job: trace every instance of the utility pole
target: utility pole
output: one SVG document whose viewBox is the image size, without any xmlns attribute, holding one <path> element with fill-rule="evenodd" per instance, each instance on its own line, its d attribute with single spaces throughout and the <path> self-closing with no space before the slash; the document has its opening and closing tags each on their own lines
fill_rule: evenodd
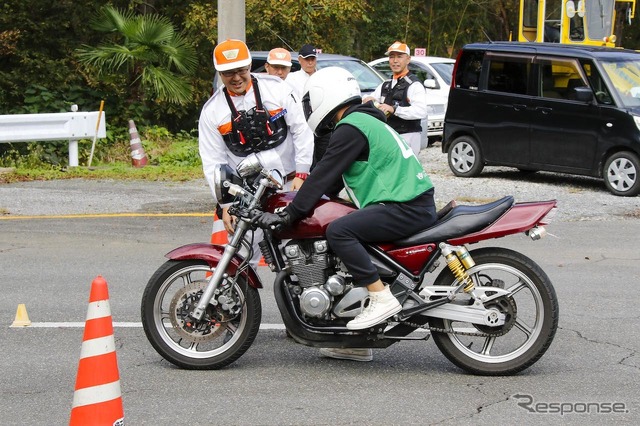
<svg viewBox="0 0 640 426">
<path fill-rule="evenodd" d="M 218 0 L 218 31 L 217 44 L 227 39 L 232 38 L 246 41 L 245 12 L 245 0 Z"/>
</svg>

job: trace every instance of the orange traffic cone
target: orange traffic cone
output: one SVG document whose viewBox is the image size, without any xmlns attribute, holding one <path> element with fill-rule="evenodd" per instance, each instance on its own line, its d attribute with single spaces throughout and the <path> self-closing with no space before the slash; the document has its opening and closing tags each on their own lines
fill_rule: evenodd
<svg viewBox="0 0 640 426">
<path fill-rule="evenodd" d="M 137 129 L 133 120 L 129 120 L 130 145 L 132 161 L 132 167 L 143 167 L 147 164 L 148 160 L 140 139 Z"/>
<path fill-rule="evenodd" d="M 214 213 L 211 240 L 212 244 L 224 245 L 228 244 L 228 235 L 223 223 L 222 219 L 218 217 L 216 213 Z"/>
<path fill-rule="evenodd" d="M 107 282 L 99 275 L 92 281 L 90 297 L 76 382 L 70 421 L 70 426 L 81 425 L 124 425 L 124 416 L 113 332 L 113 327 L 110 309 Z"/>
<path fill-rule="evenodd" d="M 211 244 L 224 245 L 228 244 L 228 236 L 227 232 L 224 227 L 224 224 L 221 218 L 218 217 L 216 213 L 214 213 L 211 240 Z M 267 266 L 266 262 L 265 262 L 263 256 L 259 262 L 259 266 Z"/>
<path fill-rule="evenodd" d="M 228 244 L 228 235 L 225 229 L 222 219 L 217 216 L 217 213 L 214 212 L 213 223 L 211 238 L 210 243 L 218 245 L 224 245 Z M 212 274 L 211 272 L 207 272 L 206 277 L 210 277 Z"/>
</svg>

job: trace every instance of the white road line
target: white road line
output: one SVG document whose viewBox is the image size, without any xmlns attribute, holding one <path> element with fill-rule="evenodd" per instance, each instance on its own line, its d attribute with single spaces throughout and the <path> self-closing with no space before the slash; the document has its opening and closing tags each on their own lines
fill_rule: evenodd
<svg viewBox="0 0 640 426">
<path fill-rule="evenodd" d="M 85 326 L 85 322 L 32 322 L 30 326 L 20 327 L 18 328 L 82 328 Z M 141 328 L 142 324 L 139 322 L 113 322 L 113 328 Z M 285 328 L 284 324 L 260 324 L 260 330 L 284 330 Z"/>
</svg>

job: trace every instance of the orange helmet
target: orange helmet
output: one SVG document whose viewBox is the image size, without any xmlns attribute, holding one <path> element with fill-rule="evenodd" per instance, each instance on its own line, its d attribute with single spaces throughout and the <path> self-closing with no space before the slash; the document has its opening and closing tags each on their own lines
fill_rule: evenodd
<svg viewBox="0 0 640 426">
<path fill-rule="evenodd" d="M 387 50 L 386 55 L 390 55 L 390 52 L 395 52 L 404 53 L 410 56 L 410 50 L 407 44 L 397 41 L 396 40 Z"/>
<path fill-rule="evenodd" d="M 243 41 L 235 39 L 227 39 L 216 46 L 213 53 L 214 68 L 218 71 L 225 71 L 250 65 L 252 61 L 251 55 L 247 46 Z"/>
<path fill-rule="evenodd" d="M 275 48 L 270 51 L 268 55 L 267 62 L 271 65 L 278 65 L 292 67 L 291 56 L 290 52 L 282 48 Z"/>
</svg>

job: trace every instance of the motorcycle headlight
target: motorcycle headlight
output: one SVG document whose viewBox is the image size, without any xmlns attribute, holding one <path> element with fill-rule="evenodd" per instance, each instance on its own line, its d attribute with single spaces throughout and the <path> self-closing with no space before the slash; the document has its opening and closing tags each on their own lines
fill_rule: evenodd
<svg viewBox="0 0 640 426">
<path fill-rule="evenodd" d="M 259 160 L 255 154 L 250 154 L 238 164 L 237 169 L 236 169 L 240 177 L 245 178 L 255 175 L 262 170 L 262 166 Z"/>
<path fill-rule="evenodd" d="M 226 164 L 218 164 L 214 170 L 214 188 L 216 197 L 219 203 L 225 204 L 233 202 L 234 196 L 229 193 L 229 188 L 224 186 L 224 182 L 227 181 L 237 184 L 241 184 L 242 180 L 238 176 L 234 174 L 233 170 Z"/>
</svg>

